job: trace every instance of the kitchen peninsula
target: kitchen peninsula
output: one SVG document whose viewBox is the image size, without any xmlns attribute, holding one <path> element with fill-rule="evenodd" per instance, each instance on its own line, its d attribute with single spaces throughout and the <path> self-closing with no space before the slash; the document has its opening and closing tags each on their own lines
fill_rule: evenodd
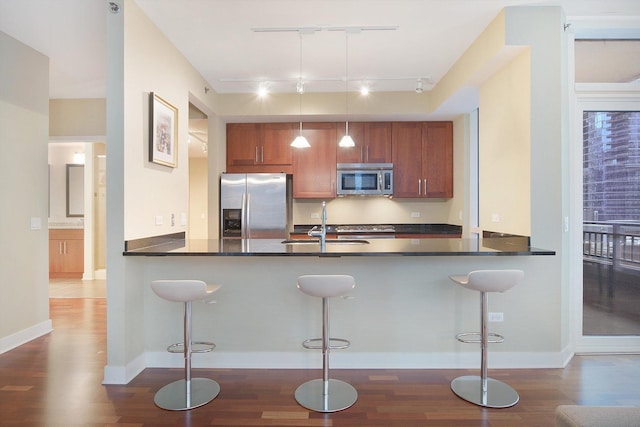
<svg viewBox="0 0 640 427">
<path fill-rule="evenodd" d="M 319 353 L 306 350 L 299 343 L 319 333 L 321 321 L 317 302 L 296 290 L 296 277 L 305 274 L 350 274 L 357 280 L 352 299 L 335 299 L 331 308 L 336 327 L 334 333 L 351 341 L 351 348 L 333 353 L 332 365 L 336 368 L 473 368 L 477 365 L 478 348 L 458 344 L 453 335 L 463 330 L 475 330 L 478 326 L 477 294 L 454 285 L 447 276 L 477 269 L 518 268 L 525 271 L 525 282 L 517 289 L 492 299 L 491 310 L 504 313 L 504 322 L 496 325 L 497 332 L 508 336 L 507 341 L 492 352 L 492 367 L 563 366 L 565 357 L 542 345 L 531 347 L 538 334 L 553 334 L 551 325 L 540 324 L 532 333 L 523 334 L 527 320 L 535 308 L 525 305 L 540 288 L 533 280 L 553 262 L 555 251 L 529 247 L 528 238 L 492 237 L 477 240 L 458 238 L 421 239 L 366 239 L 367 243 L 327 243 L 324 251 L 317 242 L 296 240 L 290 245 L 279 239 L 186 240 L 175 238 L 136 248 L 132 241 L 124 253 L 128 266 L 139 273 L 140 283 L 127 291 L 137 295 L 142 317 L 144 355 L 127 368 L 134 373 L 148 367 L 181 367 L 182 356 L 165 352 L 166 346 L 181 337 L 182 306 L 158 299 L 150 289 L 150 281 L 165 278 L 193 278 L 223 285 L 216 295 L 217 305 L 194 304 L 194 338 L 214 341 L 217 349 L 194 358 L 194 367 L 221 368 L 309 368 L 319 366 Z M 107 370 L 104 376 L 108 382 L 111 373 Z"/>
<path fill-rule="evenodd" d="M 344 256 L 499 256 L 554 255 L 554 251 L 530 247 L 527 237 L 495 237 L 479 239 L 448 238 L 402 239 L 387 238 L 377 239 L 328 239 L 323 248 L 317 239 L 221 239 L 203 240 L 165 239 L 156 245 L 138 247 L 135 242 L 128 242 L 124 255 L 129 256 L 295 256 L 339 257 Z"/>
</svg>

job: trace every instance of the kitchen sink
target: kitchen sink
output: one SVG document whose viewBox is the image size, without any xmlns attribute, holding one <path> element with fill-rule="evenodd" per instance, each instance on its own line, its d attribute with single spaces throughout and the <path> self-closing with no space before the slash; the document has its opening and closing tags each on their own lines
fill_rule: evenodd
<svg viewBox="0 0 640 427">
<path fill-rule="evenodd" d="M 361 239 L 326 239 L 326 245 L 350 245 L 365 244 L 369 244 L 369 241 Z M 319 240 L 311 239 L 290 239 L 280 242 L 288 245 L 311 245 L 309 244 L 319 245 Z"/>
</svg>

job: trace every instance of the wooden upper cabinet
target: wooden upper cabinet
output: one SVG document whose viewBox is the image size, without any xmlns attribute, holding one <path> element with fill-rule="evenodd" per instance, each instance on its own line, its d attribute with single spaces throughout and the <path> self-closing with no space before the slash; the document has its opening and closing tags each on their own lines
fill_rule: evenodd
<svg viewBox="0 0 640 427">
<path fill-rule="evenodd" d="M 293 168 L 293 198 L 336 198 L 336 182 L 337 138 L 336 123 L 304 123 L 303 128 L 303 134 L 310 143 L 310 147 L 294 149 Z"/>
<path fill-rule="evenodd" d="M 421 197 L 422 173 L 422 122 L 394 122 L 392 125 L 392 159 L 394 166 L 394 197 L 411 197 L 409 198 Z"/>
<path fill-rule="evenodd" d="M 452 122 L 423 122 L 422 139 L 422 164 L 424 184 L 426 197 L 439 198 L 449 198 L 453 197 L 453 137 Z"/>
<path fill-rule="evenodd" d="M 392 126 L 392 154 L 394 166 L 394 197 L 422 198 L 453 198 L 453 135 L 451 122 L 394 122 Z"/>
<path fill-rule="evenodd" d="M 349 122 L 349 132 L 357 146 L 350 148 L 342 148 L 337 145 L 345 132 L 345 123 L 303 123 L 303 133 L 312 146 L 304 149 L 291 148 L 290 143 L 298 133 L 298 123 L 237 123 L 227 124 L 227 173 L 282 172 L 293 175 L 293 197 L 298 198 L 336 198 L 336 163 L 394 163 L 394 198 L 453 198 L 453 122 Z"/>
<path fill-rule="evenodd" d="M 349 133 L 355 143 L 355 147 L 337 147 L 337 163 L 388 163 L 392 162 L 392 148 L 391 144 L 392 134 L 392 127 L 390 122 L 349 122 Z M 338 123 L 337 135 L 338 143 L 345 133 L 345 123 Z"/>
<path fill-rule="evenodd" d="M 290 144 L 295 136 L 295 123 L 228 123 L 227 128 L 227 172 L 246 173 L 261 172 L 280 172 L 291 173 L 292 169 L 293 153 Z"/>
<path fill-rule="evenodd" d="M 259 163 L 267 165 L 291 165 L 293 161 L 293 150 L 290 144 L 295 137 L 295 123 L 265 123 L 260 125 L 260 139 L 261 143 L 259 153 Z"/>
<path fill-rule="evenodd" d="M 253 166 L 256 162 L 256 148 L 259 144 L 260 135 L 259 130 L 259 125 L 256 123 L 228 123 L 226 127 L 227 135 L 227 166 Z"/>
</svg>

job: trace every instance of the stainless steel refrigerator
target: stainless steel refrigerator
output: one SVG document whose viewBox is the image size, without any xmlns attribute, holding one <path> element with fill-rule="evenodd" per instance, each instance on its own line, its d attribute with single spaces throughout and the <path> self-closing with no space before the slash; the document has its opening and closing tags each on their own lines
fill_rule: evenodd
<svg viewBox="0 0 640 427">
<path fill-rule="evenodd" d="M 222 173 L 221 177 L 220 200 L 220 235 L 221 239 L 254 239 L 258 238 L 283 239 L 288 237 L 291 214 L 290 187 L 286 174 L 282 173 L 260 173 L 248 174 Z"/>
</svg>

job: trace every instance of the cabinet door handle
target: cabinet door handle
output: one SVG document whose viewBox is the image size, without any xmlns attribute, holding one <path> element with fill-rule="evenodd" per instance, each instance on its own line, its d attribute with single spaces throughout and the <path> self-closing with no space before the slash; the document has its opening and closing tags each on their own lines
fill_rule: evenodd
<svg viewBox="0 0 640 427">
<path fill-rule="evenodd" d="M 366 148 L 366 158 L 365 156 L 366 160 L 364 161 L 369 162 L 369 150 L 367 145 Z"/>
<path fill-rule="evenodd" d="M 255 163 L 256 163 L 260 162 L 258 160 L 258 147 L 256 146 L 254 150 L 254 159 Z"/>
<path fill-rule="evenodd" d="M 427 179 L 425 178 L 423 182 L 424 182 L 424 195 L 426 198 L 427 194 Z"/>
<path fill-rule="evenodd" d="M 59 244 L 59 254 L 60 254 L 64 253 L 62 251 L 62 241 L 60 241 Z"/>
<path fill-rule="evenodd" d="M 363 146 L 362 148 L 361 146 L 361 162 L 365 161 L 364 160 Z"/>
<path fill-rule="evenodd" d="M 261 158 L 260 162 L 263 163 L 264 163 L 264 147 L 261 147 Z"/>
<path fill-rule="evenodd" d="M 418 194 L 420 197 L 421 193 L 422 186 L 421 181 L 423 180 L 419 179 L 418 180 Z"/>
<path fill-rule="evenodd" d="M 69 253 L 67 251 L 67 242 L 65 241 L 63 242 L 63 246 L 64 250 L 63 253 L 65 254 Z"/>
</svg>

